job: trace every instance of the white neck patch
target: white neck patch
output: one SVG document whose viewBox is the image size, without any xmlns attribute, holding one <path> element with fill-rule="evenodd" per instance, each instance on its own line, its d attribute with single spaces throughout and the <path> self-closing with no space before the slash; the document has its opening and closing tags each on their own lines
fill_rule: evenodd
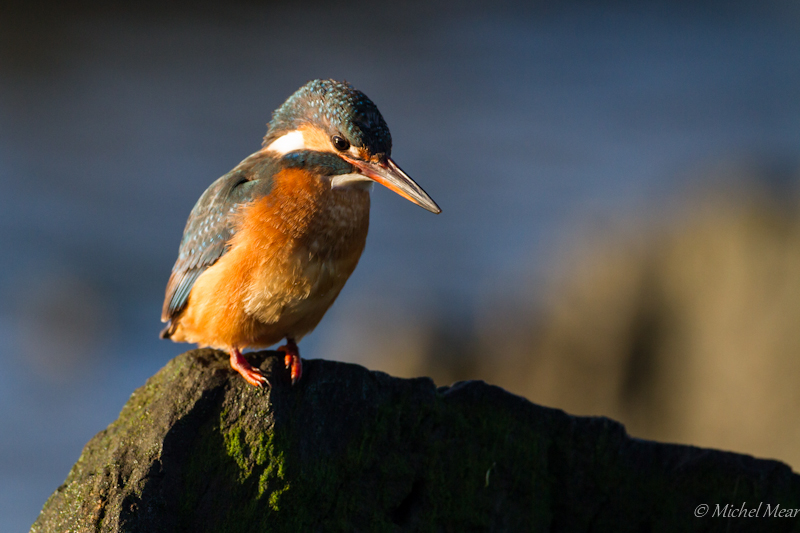
<svg viewBox="0 0 800 533">
<path fill-rule="evenodd" d="M 371 190 L 374 181 L 359 173 L 349 173 L 351 174 L 338 175 L 331 177 L 331 189 L 343 189 L 348 188 L 364 190 Z"/>
<path fill-rule="evenodd" d="M 293 151 L 302 150 L 306 148 L 302 131 L 296 130 L 285 134 L 274 141 L 265 150 L 277 153 L 283 155 Z"/>
</svg>

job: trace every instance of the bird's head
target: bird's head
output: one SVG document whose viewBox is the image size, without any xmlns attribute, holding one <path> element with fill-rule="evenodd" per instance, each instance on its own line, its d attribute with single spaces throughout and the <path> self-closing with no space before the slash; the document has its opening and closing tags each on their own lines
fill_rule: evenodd
<svg viewBox="0 0 800 533">
<path fill-rule="evenodd" d="M 392 139 L 388 127 L 376 106 L 368 97 L 348 84 L 331 80 L 312 80 L 289 97 L 285 103 L 275 111 L 264 141 L 264 150 L 283 155 L 299 151 L 310 151 L 334 154 L 352 166 L 353 172 L 332 176 L 331 188 L 361 187 L 376 182 L 435 214 L 442 211 L 425 191 L 398 167 L 391 158 Z"/>
</svg>

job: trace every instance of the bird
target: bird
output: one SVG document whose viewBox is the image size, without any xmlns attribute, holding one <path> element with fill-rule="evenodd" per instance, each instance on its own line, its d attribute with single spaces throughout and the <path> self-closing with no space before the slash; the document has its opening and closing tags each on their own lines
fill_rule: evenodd
<svg viewBox="0 0 800 533">
<path fill-rule="evenodd" d="M 270 386 L 266 375 L 248 362 L 242 350 L 268 347 L 286 339 L 280 348 L 293 385 L 300 381 L 303 371 L 297 343 L 317 326 L 353 272 L 364 249 L 369 225 L 370 191 L 376 182 L 434 214 L 442 210 L 391 158 L 392 140 L 389 128 L 374 102 L 347 82 L 316 79 L 304 84 L 273 112 L 261 148 L 211 184 L 195 204 L 187 220 L 178 253 L 167 284 L 161 319 L 167 324 L 160 337 L 228 352 L 231 367 L 254 387 Z"/>
</svg>

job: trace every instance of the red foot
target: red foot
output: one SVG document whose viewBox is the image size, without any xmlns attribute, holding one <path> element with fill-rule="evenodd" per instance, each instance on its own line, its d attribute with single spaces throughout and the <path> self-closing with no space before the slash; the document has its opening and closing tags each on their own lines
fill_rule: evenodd
<svg viewBox="0 0 800 533">
<path fill-rule="evenodd" d="M 250 365 L 238 349 L 238 348 L 233 347 L 230 352 L 230 361 L 231 367 L 235 370 L 250 384 L 257 387 L 267 386 L 268 384 L 267 378 L 262 374 L 260 370 Z"/>
<path fill-rule="evenodd" d="M 290 338 L 287 338 L 287 344 L 278 348 L 278 351 L 282 351 L 285 352 L 285 365 L 287 369 L 291 369 L 291 379 L 292 385 L 296 384 L 302 377 L 302 361 L 299 354 L 299 350 L 294 340 Z"/>
</svg>

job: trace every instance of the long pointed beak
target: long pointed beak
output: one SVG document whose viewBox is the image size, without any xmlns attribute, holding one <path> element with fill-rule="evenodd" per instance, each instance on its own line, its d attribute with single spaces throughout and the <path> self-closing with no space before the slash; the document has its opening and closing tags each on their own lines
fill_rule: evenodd
<svg viewBox="0 0 800 533">
<path fill-rule="evenodd" d="M 414 203 L 435 214 L 441 213 L 441 209 L 425 191 L 396 165 L 391 158 L 385 158 L 379 162 L 367 161 L 341 154 L 339 156 L 353 165 L 364 175 Z"/>
</svg>

